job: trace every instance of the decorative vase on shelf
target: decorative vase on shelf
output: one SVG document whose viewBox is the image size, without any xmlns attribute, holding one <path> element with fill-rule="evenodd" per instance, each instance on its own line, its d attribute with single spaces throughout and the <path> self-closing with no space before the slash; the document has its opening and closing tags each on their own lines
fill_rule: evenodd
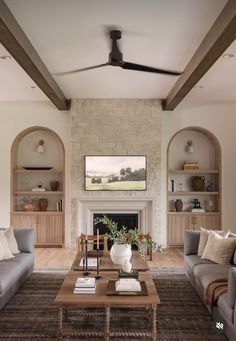
<svg viewBox="0 0 236 341">
<path fill-rule="evenodd" d="M 192 187 L 194 191 L 204 191 L 205 183 L 205 177 L 203 176 L 196 176 L 192 177 Z"/>
<path fill-rule="evenodd" d="M 52 191 L 57 191 L 59 186 L 59 181 L 54 180 L 56 181 L 52 181 L 51 180 L 50 185 Z"/>
<path fill-rule="evenodd" d="M 121 265 L 125 263 L 130 261 L 132 255 L 131 246 L 130 244 L 113 244 L 110 251 L 110 255 L 111 259 L 114 264 Z"/>
<path fill-rule="evenodd" d="M 48 199 L 46 198 L 41 198 L 38 200 L 39 206 L 40 211 L 46 211 L 48 206 Z"/>
<path fill-rule="evenodd" d="M 181 199 L 177 199 L 175 202 L 175 206 L 176 212 L 181 212 L 183 207 L 183 203 Z"/>
</svg>

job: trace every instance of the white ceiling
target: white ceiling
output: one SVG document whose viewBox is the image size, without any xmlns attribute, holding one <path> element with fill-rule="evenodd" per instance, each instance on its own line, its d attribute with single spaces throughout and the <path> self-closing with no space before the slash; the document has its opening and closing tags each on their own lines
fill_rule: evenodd
<svg viewBox="0 0 236 341">
<path fill-rule="evenodd" d="M 183 71 L 189 61 L 217 17 L 228 0 L 85 0 L 4 0 L 8 6 L 51 73 L 81 68 L 107 62 L 110 49 L 110 40 L 107 34 L 109 27 L 121 29 L 123 34 L 120 44 L 124 60 L 154 67 Z M 176 81 L 177 77 L 127 70 L 108 66 L 100 69 L 95 69 L 67 76 L 54 76 L 65 95 L 69 98 L 165 98 Z M 184 101 L 195 103 L 202 103 L 210 101 L 236 101 L 236 43 L 233 43 L 226 52 L 235 53 L 235 58 L 228 59 L 220 58 L 199 83 L 205 87 L 202 89 L 193 89 Z M 46 96 L 38 89 L 31 89 L 32 82 L 29 78 L 13 60 L 7 61 L 0 60 L 0 71 L 1 77 L 4 81 L 0 83 L 0 100 L 14 101 L 19 100 L 47 100 Z M 3 47 L 0 46 L 0 54 L 5 54 Z"/>
</svg>

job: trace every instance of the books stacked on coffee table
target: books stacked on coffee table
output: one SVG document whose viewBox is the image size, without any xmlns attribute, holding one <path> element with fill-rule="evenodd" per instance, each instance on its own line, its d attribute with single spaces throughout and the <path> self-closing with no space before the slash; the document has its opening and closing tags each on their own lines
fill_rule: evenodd
<svg viewBox="0 0 236 341">
<path fill-rule="evenodd" d="M 92 277 L 78 277 L 76 281 L 76 282 L 74 290 L 74 294 L 95 294 L 96 288 L 96 279 Z"/>
<path fill-rule="evenodd" d="M 116 291 L 123 291 L 127 292 L 132 291 L 132 292 L 137 291 L 137 292 L 141 291 L 141 287 L 140 283 L 137 279 L 133 278 L 121 278 L 115 283 Z"/>
</svg>

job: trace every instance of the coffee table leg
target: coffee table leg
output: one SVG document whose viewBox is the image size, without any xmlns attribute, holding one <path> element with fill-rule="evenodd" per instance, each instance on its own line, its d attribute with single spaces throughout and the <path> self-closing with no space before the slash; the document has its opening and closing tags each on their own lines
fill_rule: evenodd
<svg viewBox="0 0 236 341">
<path fill-rule="evenodd" d="M 63 324 L 62 326 L 63 320 L 63 308 L 59 308 L 58 324 L 59 330 L 59 337 L 62 341 L 62 332 Z"/>
<path fill-rule="evenodd" d="M 105 341 L 109 341 L 110 331 L 110 305 L 106 305 L 105 308 L 105 322 L 104 335 L 104 339 Z"/>
<path fill-rule="evenodd" d="M 152 337 L 153 341 L 156 341 L 157 335 L 156 321 L 157 307 L 158 306 L 154 305 L 152 307 L 153 320 L 152 331 Z"/>
</svg>

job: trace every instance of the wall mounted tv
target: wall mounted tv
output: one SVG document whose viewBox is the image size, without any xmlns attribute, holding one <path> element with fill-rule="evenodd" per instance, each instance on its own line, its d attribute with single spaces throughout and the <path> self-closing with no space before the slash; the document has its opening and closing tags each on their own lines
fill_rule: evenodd
<svg viewBox="0 0 236 341">
<path fill-rule="evenodd" d="M 146 190 L 146 156 L 85 156 L 85 190 L 88 191 L 142 191 Z"/>
</svg>

